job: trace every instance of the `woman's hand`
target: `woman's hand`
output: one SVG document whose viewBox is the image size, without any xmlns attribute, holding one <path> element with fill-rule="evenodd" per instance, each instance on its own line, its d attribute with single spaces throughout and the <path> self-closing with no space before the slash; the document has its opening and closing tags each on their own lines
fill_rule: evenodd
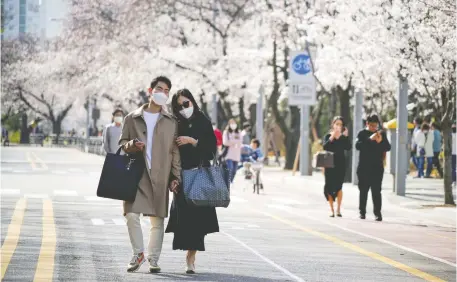
<svg viewBox="0 0 457 282">
<path fill-rule="evenodd" d="M 349 133 L 347 128 L 345 128 L 343 134 L 344 136 L 348 137 Z"/>
<path fill-rule="evenodd" d="M 187 136 L 181 136 L 177 138 L 176 141 L 179 147 L 180 146 L 188 144 L 195 145 L 197 144 L 197 140 L 191 137 Z"/>
</svg>

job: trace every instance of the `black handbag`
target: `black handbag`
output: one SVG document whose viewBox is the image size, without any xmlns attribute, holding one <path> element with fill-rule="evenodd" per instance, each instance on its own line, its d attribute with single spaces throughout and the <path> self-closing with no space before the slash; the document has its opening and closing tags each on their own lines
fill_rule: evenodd
<svg viewBox="0 0 457 282">
<path fill-rule="evenodd" d="M 97 191 L 97 196 L 100 197 L 126 201 L 134 203 L 138 187 L 138 184 L 144 172 L 145 166 L 144 159 L 142 153 L 120 155 L 121 148 L 119 148 L 115 154 L 107 153 L 103 167 Z"/>
<path fill-rule="evenodd" d="M 321 151 L 317 153 L 316 153 L 314 157 L 314 167 L 316 168 L 320 167 L 321 168 L 334 168 L 334 153 L 329 151 Z"/>
<path fill-rule="evenodd" d="M 186 202 L 192 206 L 201 207 L 227 207 L 230 203 L 230 172 L 225 166 L 217 162 L 217 158 L 214 156 L 213 165 L 206 167 L 200 166 L 194 169 L 184 170 L 182 172 L 182 183 L 183 191 Z"/>
</svg>

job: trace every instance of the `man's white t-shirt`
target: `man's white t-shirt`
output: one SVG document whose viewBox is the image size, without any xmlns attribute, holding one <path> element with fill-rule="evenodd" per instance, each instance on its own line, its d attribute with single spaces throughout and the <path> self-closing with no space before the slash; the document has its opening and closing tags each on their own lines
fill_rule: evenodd
<svg viewBox="0 0 457 282">
<path fill-rule="evenodd" d="M 153 140 L 154 131 L 159 115 L 159 113 L 151 113 L 144 111 L 144 118 L 146 123 L 147 129 L 147 140 L 145 148 L 148 166 L 149 169 L 151 169 L 152 150 Z"/>
</svg>

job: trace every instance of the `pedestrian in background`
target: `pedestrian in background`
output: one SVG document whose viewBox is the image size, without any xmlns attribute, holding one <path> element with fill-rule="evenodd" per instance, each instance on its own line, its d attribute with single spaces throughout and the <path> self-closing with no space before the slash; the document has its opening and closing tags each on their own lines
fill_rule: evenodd
<svg viewBox="0 0 457 282">
<path fill-rule="evenodd" d="M 424 167 L 426 161 L 427 163 L 427 167 L 426 171 L 425 178 L 429 178 L 432 170 L 433 164 L 434 151 L 433 147 L 434 139 L 434 133 L 430 132 L 430 128 L 429 124 L 425 123 L 421 125 L 421 130 L 416 133 L 415 140 L 417 147 L 417 151 L 416 155 L 418 160 L 418 174 L 415 178 L 420 178 L 424 177 Z"/>
<path fill-rule="evenodd" d="M 217 128 L 216 123 L 213 122 L 212 125 L 214 134 L 216 138 L 217 149 L 217 153 L 219 154 L 222 148 L 223 143 L 222 132 Z"/>
<path fill-rule="evenodd" d="M 127 268 L 127 272 L 136 272 L 145 261 L 143 236 L 140 218 L 141 214 L 149 218 L 151 225 L 149 235 L 148 252 L 149 270 L 152 274 L 162 271 L 158 264 L 162 248 L 164 233 L 164 218 L 168 216 L 169 198 L 169 190 L 176 193 L 181 180 L 180 154 L 176 141 L 178 125 L 174 117 L 166 111 L 165 106 L 167 102 L 171 83 L 167 77 L 159 76 L 152 81 L 149 90 L 149 103 L 142 106 L 129 114 L 125 117 L 119 142 L 126 153 L 142 153 L 145 164 L 145 169 L 138 185 L 137 193 L 134 202 L 124 202 L 124 215 L 127 221 L 128 231 L 133 252 L 133 256 Z"/>
<path fill-rule="evenodd" d="M 345 126 L 344 119 L 340 116 L 336 116 L 333 120 L 330 133 L 325 136 L 323 146 L 324 150 L 334 153 L 334 168 L 325 168 L 325 179 L 324 194 L 330 206 L 331 210 L 330 217 L 335 217 L 334 202 L 338 198 L 337 207 L 337 216 L 342 218 L 341 210 L 341 206 L 343 195 L 342 187 L 343 185 L 346 169 L 345 151 L 351 149 L 351 143 L 348 137 L 348 130 Z"/>
<path fill-rule="evenodd" d="M 241 132 L 242 140 L 243 145 L 250 145 L 251 143 L 251 128 L 249 123 L 247 122 L 246 121 L 243 125 L 243 131 Z"/>
<path fill-rule="evenodd" d="M 178 118 L 178 134 L 177 143 L 179 147 L 181 159 L 181 166 L 183 170 L 197 169 L 200 166 L 209 167 L 216 153 L 216 138 L 210 121 L 200 110 L 196 101 L 190 91 L 186 89 L 181 89 L 173 96 L 172 103 L 172 108 L 174 116 Z M 166 232 L 174 232 L 173 246 L 173 250 L 187 250 L 186 263 L 186 274 L 195 274 L 195 263 L 197 251 L 205 251 L 205 235 L 212 233 L 219 232 L 219 226 L 215 207 L 196 207 L 188 205 L 181 188 L 179 192 L 174 194 L 174 198 L 171 206 L 170 217 Z"/>
<path fill-rule="evenodd" d="M 122 132 L 122 128 L 121 126 L 124 118 L 124 114 L 122 110 L 121 109 L 117 109 L 113 112 L 112 117 L 112 123 L 106 126 L 103 132 L 103 147 L 106 153 L 116 153 L 119 147 L 118 143 Z"/>
<path fill-rule="evenodd" d="M 223 134 L 223 145 L 226 147 L 222 157 L 225 159 L 226 163 L 231 175 L 231 182 L 233 183 L 237 169 L 238 169 L 238 163 L 240 162 L 241 158 L 242 138 L 236 122 L 234 119 L 230 119 L 228 124 Z"/>
<path fill-rule="evenodd" d="M 382 195 L 381 197 L 383 175 L 384 173 L 384 154 L 391 149 L 391 146 L 384 131 L 380 130 L 380 120 L 378 116 L 373 114 L 366 118 L 366 128 L 359 132 L 356 141 L 356 149 L 360 151 L 357 172 L 359 183 L 358 185 L 360 193 L 359 200 L 359 211 L 361 220 L 366 218 L 366 208 L 368 192 L 371 189 L 375 217 L 376 221 L 382 221 L 381 206 L 382 208 Z"/>
<path fill-rule="evenodd" d="M 443 178 L 443 171 L 439 158 L 440 152 L 441 154 L 442 144 L 442 140 L 441 129 L 437 122 L 433 122 L 431 125 L 431 128 L 434 134 L 433 150 L 434 152 L 433 164 L 437 170 L 439 174 L 440 178 Z"/>
<path fill-rule="evenodd" d="M 415 137 L 417 132 L 420 131 L 420 128 L 422 124 L 423 123 L 421 118 L 417 117 L 414 120 L 414 126 L 415 126 L 411 135 L 411 158 L 415 167 L 416 167 L 416 170 L 419 170 L 417 155 L 417 147 Z"/>
</svg>

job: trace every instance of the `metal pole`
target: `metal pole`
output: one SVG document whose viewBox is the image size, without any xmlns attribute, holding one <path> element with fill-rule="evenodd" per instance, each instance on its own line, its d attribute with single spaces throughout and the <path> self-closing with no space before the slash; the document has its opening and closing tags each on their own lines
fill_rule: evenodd
<svg viewBox="0 0 457 282">
<path fill-rule="evenodd" d="M 301 106 L 301 124 L 300 122 L 301 130 L 301 134 L 300 155 L 300 173 L 302 176 L 309 175 L 309 107 L 310 106 L 306 105 L 305 106 Z"/>
<path fill-rule="evenodd" d="M 397 126 L 396 153 L 395 160 L 396 164 L 395 169 L 395 180 L 396 194 L 401 196 L 405 196 L 405 191 L 407 167 L 407 162 L 408 158 L 407 153 L 408 131 L 407 126 L 408 113 L 407 109 L 408 99 L 408 83 L 407 78 L 401 77 L 399 81 L 399 88 L 397 100 L 398 101 L 397 108 Z"/>
<path fill-rule="evenodd" d="M 363 117 L 363 94 L 362 90 L 358 89 L 355 93 L 354 102 L 354 107 L 353 130 L 353 142 L 352 147 L 353 145 L 352 152 L 352 185 L 358 185 L 357 169 L 359 160 L 359 152 L 355 146 L 358 132 L 362 130 L 363 126 L 362 122 L 363 122 L 362 115 Z"/>
<path fill-rule="evenodd" d="M 91 118 L 92 114 L 92 100 L 90 96 L 88 98 L 87 114 L 86 118 L 86 131 L 85 148 L 85 152 L 88 153 L 89 151 L 90 127 Z"/>
<path fill-rule="evenodd" d="M 265 152 L 266 144 L 264 144 L 263 132 L 264 124 L 263 107 L 264 89 L 263 85 L 261 85 L 259 91 L 259 95 L 256 107 L 256 138 L 260 141 L 261 145 L 262 152 L 266 153 Z"/>
<path fill-rule="evenodd" d="M 217 95 L 215 92 L 212 96 L 212 105 L 211 118 L 213 123 L 218 127 L 218 113 L 217 115 L 218 110 Z M 216 25 L 216 21 L 218 12 L 217 4 L 217 0 L 213 0 L 213 24 Z M 213 45 L 215 49 L 216 54 L 217 54 L 216 41 L 216 32 L 214 28 L 213 29 Z"/>
</svg>

